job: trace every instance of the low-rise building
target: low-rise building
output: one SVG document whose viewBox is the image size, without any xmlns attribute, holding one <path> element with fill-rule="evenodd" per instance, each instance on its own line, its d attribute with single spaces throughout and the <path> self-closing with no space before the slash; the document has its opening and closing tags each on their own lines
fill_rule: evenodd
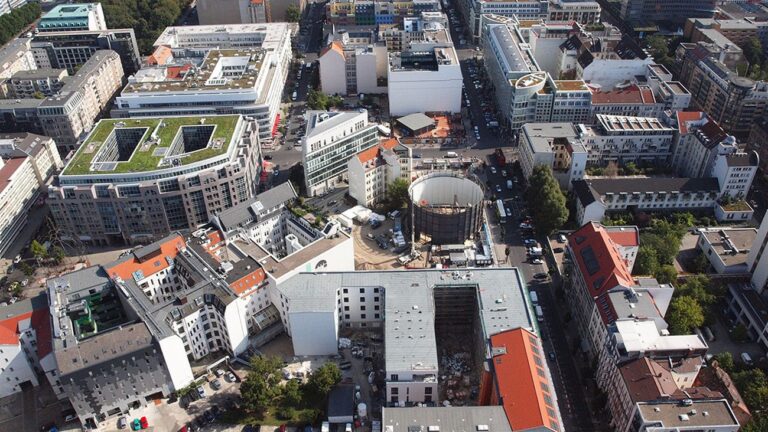
<svg viewBox="0 0 768 432">
<path fill-rule="evenodd" d="M 661 211 L 714 210 L 721 193 L 717 178 L 703 178 L 653 177 L 631 176 L 615 178 L 591 178 L 574 181 L 573 188 L 576 198 L 576 206 L 577 222 L 584 223 L 591 221 L 601 221 L 606 213 L 626 211 L 630 207 L 646 211 Z"/>
<path fill-rule="evenodd" d="M 573 21 L 586 25 L 599 23 L 601 15 L 601 9 L 600 5 L 597 1 L 581 0 L 576 1 L 562 0 L 549 0 L 548 17 L 548 21 Z"/>
<path fill-rule="evenodd" d="M 697 247 L 710 263 L 715 273 L 720 274 L 744 274 L 748 273 L 747 257 L 757 237 L 758 231 L 753 228 L 725 228 L 721 229 L 711 228 L 704 228 L 699 230 L 699 236 Z"/>
<path fill-rule="evenodd" d="M 100 121 L 67 164 L 56 183 L 49 188 L 48 201 L 53 217 L 64 237 L 90 244 L 144 244 L 159 239 L 176 230 L 193 229 L 206 222 L 216 213 L 250 199 L 256 191 L 261 168 L 261 160 L 256 122 L 237 115 L 196 117 L 168 117 L 149 119 L 110 119 Z"/>
<path fill-rule="evenodd" d="M 692 432 L 704 429 L 709 431 L 722 432 L 737 432 L 741 427 L 727 400 L 721 399 L 715 400 L 708 400 L 676 401 L 645 402 L 636 404 L 632 419 L 632 426 L 626 430 L 630 432 L 638 432 L 650 430 L 661 432 Z"/>
<path fill-rule="evenodd" d="M 62 165 L 58 152 L 52 139 L 32 134 L 0 135 L 0 253 L 5 253 L 14 243 L 15 239 L 28 222 L 28 213 L 34 205 L 40 205 L 38 199 L 45 190 L 46 185 Z"/>
<path fill-rule="evenodd" d="M 381 203 L 387 198 L 388 187 L 394 180 L 399 178 L 409 182 L 411 177 L 411 151 L 410 147 L 403 145 L 396 139 L 389 139 L 376 146 L 363 151 L 350 159 L 348 163 L 348 173 L 349 193 L 360 205 L 368 207 Z"/>
<path fill-rule="evenodd" d="M 307 112 L 306 134 L 302 139 L 302 160 L 305 172 L 305 182 L 308 196 L 312 196 L 332 190 L 343 180 L 348 177 L 348 161 L 360 152 L 370 149 L 378 144 L 378 134 L 376 125 L 368 122 L 368 112 L 362 109 L 358 111 L 342 112 L 329 112 L 313 111 Z"/>
<path fill-rule="evenodd" d="M 383 407 L 382 412 L 382 424 L 386 432 L 407 432 L 416 428 L 427 430 L 431 427 L 438 427 L 450 430 L 482 430 L 486 428 L 495 432 L 512 432 L 513 430 L 508 421 L 503 408 L 499 406 L 452 406 L 450 407 L 399 407 L 391 408 Z"/>
<path fill-rule="evenodd" d="M 106 30 L 107 27 L 101 3 L 93 3 L 71 4 L 66 4 L 58 5 L 42 16 L 36 26 L 36 30 L 40 32 L 59 31 L 67 31 L 71 30 L 78 31 L 82 30 L 91 31 Z"/>
</svg>

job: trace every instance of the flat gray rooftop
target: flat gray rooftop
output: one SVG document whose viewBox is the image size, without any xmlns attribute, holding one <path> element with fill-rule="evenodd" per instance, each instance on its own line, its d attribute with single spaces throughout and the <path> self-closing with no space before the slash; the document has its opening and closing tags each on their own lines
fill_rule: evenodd
<svg viewBox="0 0 768 432">
<path fill-rule="evenodd" d="M 383 419 L 382 424 L 385 431 L 400 432 L 409 432 L 413 430 L 426 431 L 432 426 L 438 426 L 440 431 L 453 432 L 476 432 L 481 429 L 496 432 L 513 432 L 502 406 L 462 406 L 460 407 L 431 407 L 383 408 Z M 487 429 L 480 427 L 487 425 Z"/>
<path fill-rule="evenodd" d="M 716 426 L 733 426 L 739 424 L 735 417 L 726 400 L 718 400 L 714 401 L 694 401 L 693 406 L 685 406 L 678 402 L 638 403 L 639 410 L 645 422 L 660 422 L 663 428 L 673 428 L 678 427 L 687 429 L 695 427 L 706 429 Z M 696 414 L 690 415 L 691 410 L 696 410 Z"/>
</svg>

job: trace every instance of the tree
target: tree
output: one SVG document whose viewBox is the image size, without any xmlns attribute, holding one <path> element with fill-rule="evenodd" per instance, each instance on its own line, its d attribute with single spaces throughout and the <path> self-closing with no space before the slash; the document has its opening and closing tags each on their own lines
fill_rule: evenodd
<svg viewBox="0 0 768 432">
<path fill-rule="evenodd" d="M 705 275 L 695 275 L 686 279 L 684 283 L 680 285 L 676 291 L 676 295 L 691 297 L 703 306 L 707 307 L 713 305 L 716 301 L 718 297 L 724 295 L 723 290 L 718 286 L 713 285 L 710 279 Z"/>
<path fill-rule="evenodd" d="M 659 283 L 666 284 L 676 284 L 678 275 L 677 271 L 673 265 L 663 265 L 654 273 L 654 277 L 656 278 Z"/>
<path fill-rule="evenodd" d="M 669 329 L 671 333 L 676 335 L 689 334 L 696 328 L 704 324 L 704 315 L 702 307 L 695 298 L 683 295 L 673 299 L 670 305 L 666 318 L 669 325 Z"/>
<path fill-rule="evenodd" d="M 690 266 L 690 270 L 695 273 L 707 273 L 710 267 L 710 263 L 707 257 L 703 252 L 699 252 L 697 256 L 691 261 Z"/>
<path fill-rule="evenodd" d="M 298 22 L 300 18 L 300 12 L 299 8 L 295 5 L 289 5 L 286 9 L 286 13 L 285 18 L 287 22 Z"/>
<path fill-rule="evenodd" d="M 757 368 L 754 368 L 734 373 L 732 376 L 736 385 L 751 411 L 764 411 L 768 406 L 768 379 L 763 371 Z"/>
<path fill-rule="evenodd" d="M 298 162 L 289 169 L 289 180 L 293 185 L 296 190 L 300 195 L 304 195 L 306 193 L 304 168 L 302 163 Z"/>
<path fill-rule="evenodd" d="M 659 267 L 658 262 L 658 255 L 655 249 L 645 245 L 639 246 L 639 248 L 633 271 L 634 275 L 652 275 L 656 273 Z"/>
<path fill-rule="evenodd" d="M 280 390 L 279 384 L 280 380 L 279 370 L 282 363 L 277 357 L 267 356 L 255 356 L 251 358 L 250 367 L 250 372 L 246 378 L 242 383 L 240 389 L 241 396 L 243 400 L 245 409 L 257 415 L 263 415 L 266 410 L 277 396 L 279 396 Z"/>
<path fill-rule="evenodd" d="M 752 418 L 747 424 L 742 426 L 739 430 L 742 432 L 764 432 L 768 430 L 768 415 L 761 413 L 756 413 Z"/>
<path fill-rule="evenodd" d="M 31 242 L 30 247 L 30 251 L 38 262 L 42 260 L 47 257 L 48 253 L 46 248 L 39 242 L 36 239 Z"/>
<path fill-rule="evenodd" d="M 322 400 L 327 396 L 333 386 L 341 381 L 341 371 L 335 363 L 326 363 L 311 374 L 307 383 L 307 388 L 314 400 Z"/>
<path fill-rule="evenodd" d="M 727 372 L 730 373 L 734 370 L 734 361 L 733 357 L 731 353 L 727 351 L 718 354 L 714 356 L 714 360 L 716 360 L 719 366 Z"/>
<path fill-rule="evenodd" d="M 626 175 L 635 175 L 639 173 L 639 170 L 637 166 L 634 162 L 627 162 L 624 167 L 624 171 Z"/>
<path fill-rule="evenodd" d="M 549 235 L 561 228 L 568 219 L 569 213 L 566 202 L 566 198 L 554 176 L 551 167 L 540 165 L 535 167 L 529 179 L 530 186 L 527 191 L 527 195 L 529 206 L 532 210 L 532 215 L 536 222 L 537 230 L 542 234 Z"/>
<path fill-rule="evenodd" d="M 749 74 L 753 73 L 756 65 L 758 70 L 761 64 L 765 61 L 761 40 L 755 37 L 749 39 L 743 47 L 743 53 L 745 57 L 749 63 L 749 68 L 747 72 Z"/>
<path fill-rule="evenodd" d="M 389 207 L 394 210 L 402 208 L 407 202 L 409 197 L 408 192 L 409 186 L 410 186 L 408 181 L 402 178 L 397 178 L 387 186 L 387 199 L 389 202 Z"/>
<path fill-rule="evenodd" d="M 603 171 L 603 175 L 610 177 L 614 177 L 618 176 L 619 170 L 618 164 L 614 161 L 610 161 L 607 165 Z"/>
<path fill-rule="evenodd" d="M 297 380 L 290 380 L 283 386 L 282 397 L 282 405 L 286 407 L 296 407 L 300 404 L 302 400 L 302 396 L 301 389 Z"/>
</svg>

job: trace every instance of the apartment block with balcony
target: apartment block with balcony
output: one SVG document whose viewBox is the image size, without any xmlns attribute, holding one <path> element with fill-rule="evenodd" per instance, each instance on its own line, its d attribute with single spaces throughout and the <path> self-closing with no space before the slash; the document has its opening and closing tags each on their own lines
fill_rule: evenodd
<svg viewBox="0 0 768 432">
<path fill-rule="evenodd" d="M 652 165 L 665 166 L 672 153 L 676 129 L 665 125 L 659 118 L 604 115 L 599 114 L 595 116 L 597 121 L 594 126 L 581 125 L 577 126 L 580 141 L 588 153 L 588 165 L 603 166 L 610 162 L 615 162 L 621 165 L 631 162 L 640 164 L 647 163 Z"/>
<path fill-rule="evenodd" d="M 31 41 L 31 49 L 37 68 L 66 69 L 71 76 L 96 53 L 101 50 L 111 50 L 117 52 L 120 57 L 125 74 L 132 74 L 139 70 L 141 59 L 134 31 L 133 29 L 110 29 L 106 30 L 53 31 L 35 34 Z"/>
<path fill-rule="evenodd" d="M 587 151 L 578 138 L 578 130 L 570 123 L 528 123 L 522 127 L 520 135 L 520 154 L 519 159 L 524 178 L 530 177 L 535 167 L 539 165 L 545 165 L 551 167 L 556 178 L 563 189 L 570 189 L 572 182 L 583 178 L 587 163 Z"/>
</svg>

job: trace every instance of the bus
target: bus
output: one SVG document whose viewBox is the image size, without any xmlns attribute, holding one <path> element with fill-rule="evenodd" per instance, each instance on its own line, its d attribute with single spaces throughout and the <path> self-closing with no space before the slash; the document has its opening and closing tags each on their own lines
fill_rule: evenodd
<svg viewBox="0 0 768 432">
<path fill-rule="evenodd" d="M 506 217 L 507 217 L 505 208 L 503 200 L 500 199 L 496 201 L 496 212 L 500 222 L 502 224 L 506 223 Z"/>
</svg>

